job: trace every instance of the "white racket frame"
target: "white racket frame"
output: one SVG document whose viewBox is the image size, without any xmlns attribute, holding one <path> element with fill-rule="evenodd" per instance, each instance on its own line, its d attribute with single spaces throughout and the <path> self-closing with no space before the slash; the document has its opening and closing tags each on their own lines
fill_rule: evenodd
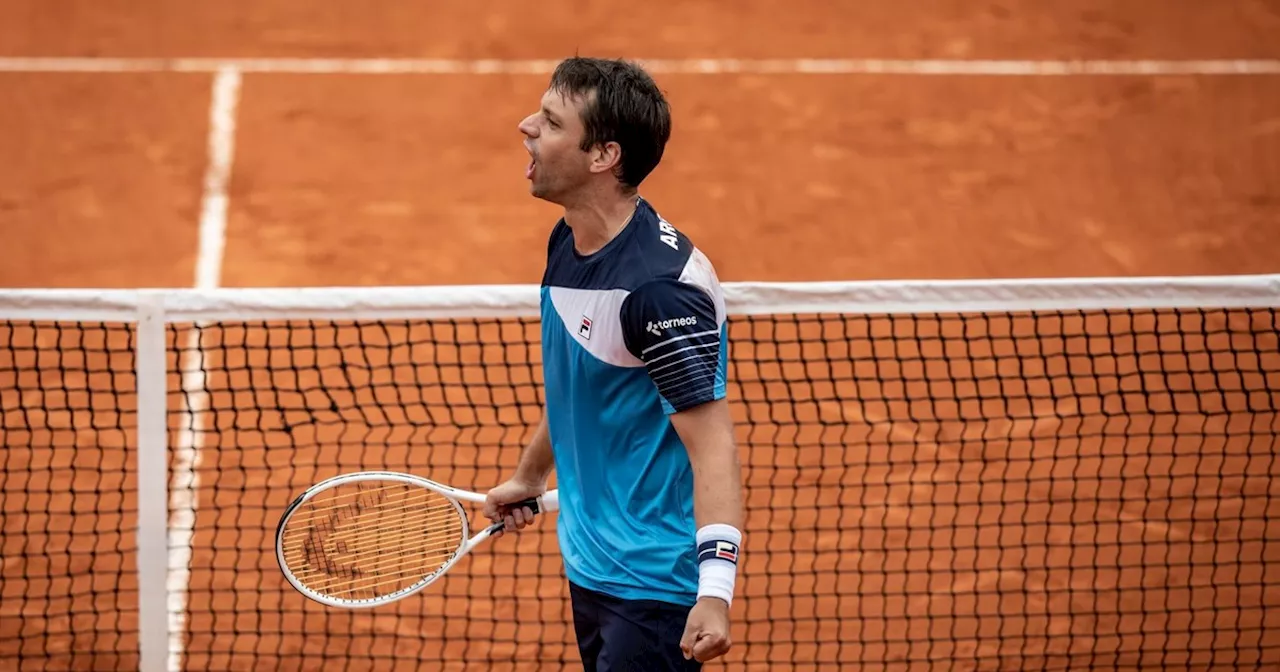
<svg viewBox="0 0 1280 672">
<path fill-rule="evenodd" d="M 417 593 L 444 575 L 460 560 L 505 525 L 501 522 L 490 524 L 470 538 L 470 521 L 460 502 L 485 503 L 486 495 L 452 487 L 412 474 L 389 471 L 363 471 L 334 476 L 314 484 L 302 493 L 286 508 L 277 526 L 275 542 L 278 565 L 287 581 L 304 596 L 327 606 L 349 609 L 370 608 L 395 602 Z M 462 524 L 462 542 L 451 558 L 440 567 L 409 586 L 387 595 L 375 598 L 355 599 L 336 598 L 310 589 L 294 575 L 284 557 L 283 538 L 287 523 L 303 504 L 323 492 L 340 486 L 364 481 L 396 481 L 434 491 L 446 497 L 453 506 Z M 551 490 L 536 498 L 539 515 L 558 510 L 558 490 Z"/>
</svg>

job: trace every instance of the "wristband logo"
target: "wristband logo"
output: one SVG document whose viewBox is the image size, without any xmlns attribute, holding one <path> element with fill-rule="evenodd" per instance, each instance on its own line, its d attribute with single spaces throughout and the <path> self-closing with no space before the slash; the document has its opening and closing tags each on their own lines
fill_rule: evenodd
<svg viewBox="0 0 1280 672">
<path fill-rule="evenodd" d="M 738 562 L 739 550 L 738 545 L 730 541 L 724 540 L 709 540 L 699 545 L 698 552 L 698 561 L 701 562 L 708 560 L 715 559 L 725 560 L 735 564 Z"/>
</svg>

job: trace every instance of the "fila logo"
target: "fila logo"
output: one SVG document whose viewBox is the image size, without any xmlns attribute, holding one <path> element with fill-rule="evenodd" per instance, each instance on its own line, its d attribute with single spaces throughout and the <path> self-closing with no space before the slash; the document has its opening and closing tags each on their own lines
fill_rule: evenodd
<svg viewBox="0 0 1280 672">
<path fill-rule="evenodd" d="M 678 252 L 678 246 L 676 233 L 676 229 L 665 220 L 659 219 L 660 237 L 660 241 L 668 245 Z"/>
<path fill-rule="evenodd" d="M 674 327 L 690 326 L 696 325 L 697 321 L 696 316 L 683 317 L 665 320 L 648 322 L 646 330 L 656 336 L 660 336 L 664 330 Z"/>
<path fill-rule="evenodd" d="M 592 322 L 590 318 L 584 315 L 577 334 L 585 340 L 589 340 L 591 330 Z"/>
<path fill-rule="evenodd" d="M 698 547 L 698 563 L 710 560 L 723 560 L 737 564 L 740 558 L 740 549 L 736 543 L 726 540 L 715 539 L 702 542 Z"/>
</svg>

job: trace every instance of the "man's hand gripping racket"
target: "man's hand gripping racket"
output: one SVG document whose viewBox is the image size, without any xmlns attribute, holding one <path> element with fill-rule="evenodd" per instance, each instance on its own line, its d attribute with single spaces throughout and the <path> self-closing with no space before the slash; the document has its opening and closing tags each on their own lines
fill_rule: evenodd
<svg viewBox="0 0 1280 672">
<path fill-rule="evenodd" d="M 508 520 L 523 528 L 537 514 L 558 510 L 558 490 L 544 493 L 501 507 L 491 504 L 485 508 L 505 517 L 469 537 L 471 524 L 460 502 L 486 504 L 486 495 L 452 488 L 414 475 L 394 472 L 359 472 L 330 478 L 307 489 L 288 506 L 277 526 L 276 551 L 280 568 L 291 585 L 305 596 L 326 605 L 343 608 L 366 608 L 391 603 L 418 592 L 438 579 L 486 539 L 506 528 Z"/>
</svg>

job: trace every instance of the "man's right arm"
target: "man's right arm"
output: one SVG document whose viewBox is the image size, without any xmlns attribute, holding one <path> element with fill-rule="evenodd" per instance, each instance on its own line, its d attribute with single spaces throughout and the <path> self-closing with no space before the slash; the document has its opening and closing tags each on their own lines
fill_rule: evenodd
<svg viewBox="0 0 1280 672">
<path fill-rule="evenodd" d="M 514 474 L 509 480 L 488 491 L 484 507 L 484 515 L 494 521 L 501 519 L 505 521 L 507 530 L 522 529 L 533 521 L 534 515 L 528 507 L 504 512 L 505 505 L 542 495 L 546 489 L 546 484 L 554 465 L 554 460 L 545 412 L 543 417 L 523 452 Z"/>
</svg>

